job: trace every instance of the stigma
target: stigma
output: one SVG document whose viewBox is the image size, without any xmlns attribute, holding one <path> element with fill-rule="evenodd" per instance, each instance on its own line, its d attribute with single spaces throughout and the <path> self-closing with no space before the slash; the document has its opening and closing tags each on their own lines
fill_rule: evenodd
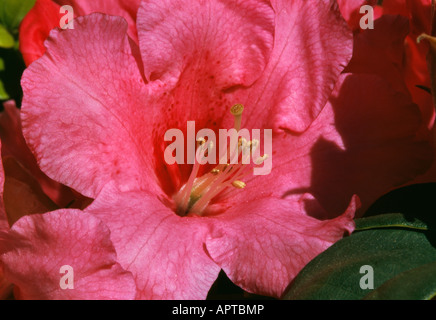
<svg viewBox="0 0 436 320">
<path fill-rule="evenodd" d="M 234 118 L 234 129 L 230 138 L 231 141 L 237 141 L 237 144 L 227 146 L 226 150 L 220 150 L 221 154 L 218 154 L 219 160 L 218 164 L 208 172 L 198 177 L 201 166 L 205 164 L 203 160 L 216 148 L 212 141 L 207 141 L 204 137 L 197 138 L 197 144 L 195 160 L 191 173 L 187 181 L 173 197 L 176 207 L 176 213 L 180 216 L 185 216 L 189 214 L 194 214 L 202 217 L 206 212 L 211 201 L 219 195 L 224 198 L 245 188 L 247 184 L 242 180 L 252 174 L 253 167 L 250 163 L 250 158 L 259 146 L 259 141 L 255 139 L 249 141 L 243 137 L 239 137 L 239 132 L 241 128 L 242 118 L 242 114 L 245 107 L 241 104 L 236 104 L 231 107 L 230 112 Z M 260 166 L 269 157 L 266 154 L 253 161 L 254 166 Z"/>
</svg>

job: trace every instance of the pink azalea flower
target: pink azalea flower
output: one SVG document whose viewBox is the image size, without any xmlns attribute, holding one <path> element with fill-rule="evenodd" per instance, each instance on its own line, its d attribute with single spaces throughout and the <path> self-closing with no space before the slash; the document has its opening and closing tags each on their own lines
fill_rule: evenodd
<svg viewBox="0 0 436 320">
<path fill-rule="evenodd" d="M 204 299 L 222 268 L 232 281 L 249 292 L 280 297 L 290 282 L 310 260 L 355 228 L 353 219 L 361 200 L 364 208 L 383 192 L 425 171 L 432 159 L 429 143 L 416 135 L 423 125 L 419 110 L 409 97 L 395 91 L 386 80 L 375 75 L 340 74 L 349 61 L 352 51 L 352 36 L 334 1 L 270 1 L 197 2 L 152 0 L 142 2 L 137 18 L 139 49 L 127 36 L 128 25 L 122 18 L 98 14 L 76 18 L 74 30 L 53 31 L 47 42 L 47 52 L 26 70 L 22 80 L 24 95 L 22 110 L 23 132 L 43 171 L 50 177 L 95 200 L 84 211 L 67 209 L 23 217 L 0 236 L 1 259 L 6 279 L 14 283 L 18 298 L 83 298 Z M 243 191 L 234 187 L 227 171 L 217 173 L 226 179 L 217 184 L 212 168 L 187 165 L 168 165 L 164 160 L 164 133 L 171 128 L 185 128 L 187 120 L 196 120 L 196 128 L 229 129 L 235 121 L 228 108 L 236 103 L 243 103 L 242 127 L 249 129 L 273 129 L 273 170 L 266 176 L 246 175 Z M 69 264 L 75 271 L 75 290 L 62 290 L 59 286 L 59 267 Z M 208 186 L 194 196 L 200 199 L 189 209 L 184 201 L 184 190 L 199 190 L 200 180 Z M 231 168 L 237 172 L 248 167 L 237 165 Z M 134 54 L 140 50 L 142 61 Z"/>
</svg>

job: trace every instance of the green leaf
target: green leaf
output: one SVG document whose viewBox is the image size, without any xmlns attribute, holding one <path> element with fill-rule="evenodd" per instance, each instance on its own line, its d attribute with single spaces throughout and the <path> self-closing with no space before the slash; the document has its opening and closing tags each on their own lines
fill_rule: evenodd
<svg viewBox="0 0 436 320">
<path fill-rule="evenodd" d="M 436 296 L 436 261 L 401 273 L 388 281 L 375 290 L 369 293 L 364 299 L 371 300 L 430 300 Z"/>
<path fill-rule="evenodd" d="M 23 18 L 34 5 L 36 0 L 2 0 L 0 3 L 0 23 L 4 26 L 13 34 L 15 34 Z"/>
<path fill-rule="evenodd" d="M 3 84 L 2 80 L 0 78 L 0 100 L 5 100 L 9 99 L 9 96 L 6 91 Z M 0 56 L 0 72 L 3 72 L 5 69 L 5 67 L 3 59 Z"/>
<path fill-rule="evenodd" d="M 3 48 L 12 48 L 14 45 L 15 41 L 12 35 L 8 32 L 4 26 L 0 24 L 0 47 Z"/>
<path fill-rule="evenodd" d="M 355 232 L 350 236 L 339 241 L 309 263 L 299 274 L 284 297 L 284 299 L 362 299 L 370 293 L 371 289 L 362 289 L 359 283 L 365 274 L 361 273 L 361 267 L 367 265 L 372 267 L 374 274 L 374 288 L 378 289 L 389 280 L 394 278 L 404 272 L 436 261 L 436 252 L 434 234 L 427 230 L 421 230 L 412 228 L 408 225 L 403 229 L 403 223 L 428 228 L 422 221 L 411 221 L 401 222 L 398 215 L 387 215 L 383 217 L 374 217 L 372 226 L 369 220 L 357 222 L 359 226 L 368 230 Z M 400 227 L 396 228 L 398 223 Z"/>
<path fill-rule="evenodd" d="M 394 213 L 390 214 L 386 214 L 374 216 L 358 219 L 356 221 L 356 231 L 360 231 L 364 230 L 386 228 L 407 228 L 421 230 L 428 230 L 427 224 L 423 221 L 415 217 L 408 218 L 404 215 L 400 213 Z"/>
<path fill-rule="evenodd" d="M 0 81 L 0 100 L 5 100 L 9 99 L 9 95 L 7 93 L 1 80 Z"/>
</svg>

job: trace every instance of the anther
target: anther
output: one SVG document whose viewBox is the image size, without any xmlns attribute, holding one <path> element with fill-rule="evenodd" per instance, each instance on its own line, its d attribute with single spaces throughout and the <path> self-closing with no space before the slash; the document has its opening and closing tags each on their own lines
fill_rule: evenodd
<svg viewBox="0 0 436 320">
<path fill-rule="evenodd" d="M 205 144 L 206 142 L 207 141 L 203 138 L 198 138 L 197 141 L 198 145 L 201 146 Z"/>
<path fill-rule="evenodd" d="M 232 184 L 235 188 L 242 189 L 246 187 L 246 184 L 244 182 L 237 180 L 236 180 L 232 182 Z"/>
<path fill-rule="evenodd" d="M 256 159 L 255 162 L 256 165 L 261 165 L 268 157 L 268 155 L 266 154 Z"/>
<path fill-rule="evenodd" d="M 211 174 L 216 175 L 218 175 L 220 171 L 221 170 L 214 168 L 216 169 L 212 169 L 211 172 Z"/>
</svg>

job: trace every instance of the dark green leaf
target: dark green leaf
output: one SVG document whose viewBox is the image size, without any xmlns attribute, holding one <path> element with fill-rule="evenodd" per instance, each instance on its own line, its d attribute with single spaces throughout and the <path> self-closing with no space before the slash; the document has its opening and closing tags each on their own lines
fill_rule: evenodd
<svg viewBox="0 0 436 320">
<path fill-rule="evenodd" d="M 391 228 L 408 228 L 420 230 L 427 230 L 428 228 L 426 223 L 416 218 L 408 218 L 404 215 L 399 213 L 395 213 L 391 214 L 386 214 L 375 216 L 361 218 L 356 220 L 356 231 L 368 230 L 368 229 Z"/>
<path fill-rule="evenodd" d="M 342 239 L 309 263 L 299 274 L 284 297 L 286 299 L 361 299 L 370 293 L 371 289 L 361 289 L 360 282 L 364 274 L 360 273 L 362 266 L 368 265 L 373 268 L 374 276 L 374 289 L 378 288 L 384 283 L 405 271 L 436 261 L 436 249 L 433 245 L 435 240 L 430 231 L 426 231 L 404 228 L 394 228 L 371 229 L 354 233 L 349 237 Z M 390 219 L 377 217 L 377 220 Z"/>
<path fill-rule="evenodd" d="M 401 273 L 395 277 L 386 282 L 377 289 L 369 293 L 364 299 L 381 300 L 430 300 L 436 296 L 436 261 Z"/>
</svg>

